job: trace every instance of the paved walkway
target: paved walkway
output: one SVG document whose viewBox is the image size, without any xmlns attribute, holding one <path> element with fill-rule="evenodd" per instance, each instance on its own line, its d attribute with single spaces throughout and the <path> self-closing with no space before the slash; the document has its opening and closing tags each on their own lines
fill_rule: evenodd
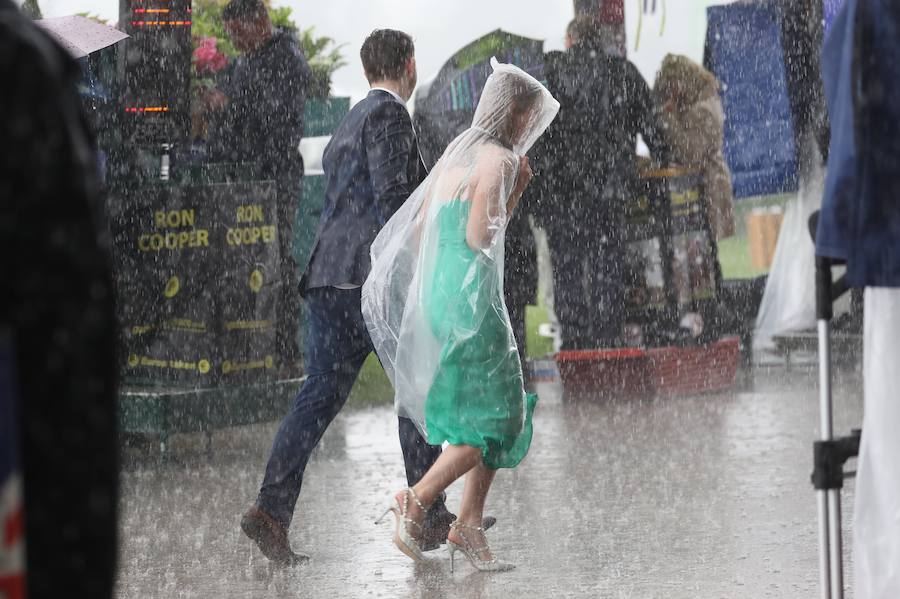
<svg viewBox="0 0 900 599">
<path fill-rule="evenodd" d="M 290 537 L 295 548 L 312 554 L 310 565 L 292 570 L 273 570 L 238 529 L 239 516 L 255 495 L 275 424 L 220 431 L 213 438 L 211 455 L 201 453 L 198 440 L 188 437 L 174 444 L 175 461 L 161 466 L 151 459 L 128 466 L 123 476 L 121 569 L 118 595 L 123 598 L 177 598 L 491 597 L 778 598 L 817 598 L 816 516 L 814 495 L 808 481 L 818 418 L 815 370 L 756 371 L 734 393 L 662 401 L 563 402 L 557 390 L 544 389 L 535 419 L 535 437 L 531 453 L 517 470 L 500 472 L 488 501 L 489 511 L 500 519 L 490 536 L 496 554 L 519 565 L 511 574 L 478 574 L 465 562 L 451 575 L 445 551 L 435 552 L 427 562 L 415 565 L 390 545 L 390 526 L 372 524 L 391 491 L 404 483 L 395 419 L 390 408 L 348 410 L 335 421 L 310 465 Z M 852 373 L 837 386 L 836 430 L 842 433 L 861 422 L 859 382 Z M 845 496 L 845 520 L 852 510 L 852 482 Z M 458 504 L 459 484 L 450 491 L 450 506 Z"/>
</svg>

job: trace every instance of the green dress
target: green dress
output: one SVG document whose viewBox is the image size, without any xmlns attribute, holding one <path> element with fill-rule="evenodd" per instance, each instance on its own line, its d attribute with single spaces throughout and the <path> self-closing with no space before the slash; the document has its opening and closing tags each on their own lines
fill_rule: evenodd
<svg viewBox="0 0 900 599">
<path fill-rule="evenodd" d="M 425 284 L 423 301 L 428 323 L 442 346 L 439 363 L 425 403 L 425 420 L 429 443 L 435 445 L 445 442 L 482 448 L 484 465 L 491 469 L 515 467 L 527 454 L 532 438 L 532 415 L 538 397 L 524 392 L 522 370 L 503 298 L 501 271 L 484 253 L 472 251 L 465 241 L 470 202 L 455 199 L 437 208 L 437 245 L 433 267 Z"/>
</svg>

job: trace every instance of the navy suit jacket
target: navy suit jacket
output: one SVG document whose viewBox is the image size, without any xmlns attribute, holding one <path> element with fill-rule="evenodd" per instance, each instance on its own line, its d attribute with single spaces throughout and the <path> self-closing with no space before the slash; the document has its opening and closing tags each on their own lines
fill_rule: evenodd
<svg viewBox="0 0 900 599">
<path fill-rule="evenodd" d="M 411 119 L 406 107 L 385 91 L 372 90 L 365 99 L 353 107 L 334 133 L 324 152 L 323 163 L 326 185 L 324 204 L 316 238 L 309 263 L 301 281 L 301 290 L 345 284 L 362 285 L 370 271 L 370 247 L 381 228 L 425 178 L 426 172 L 421 160 Z"/>
</svg>

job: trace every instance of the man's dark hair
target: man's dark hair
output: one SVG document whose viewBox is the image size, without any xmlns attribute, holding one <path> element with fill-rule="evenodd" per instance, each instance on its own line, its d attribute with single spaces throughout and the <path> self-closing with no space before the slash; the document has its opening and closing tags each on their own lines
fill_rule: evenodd
<svg viewBox="0 0 900 599">
<path fill-rule="evenodd" d="M 367 79 L 371 82 L 387 79 L 399 79 L 403 74 L 406 64 L 414 55 L 414 45 L 411 36 L 401 31 L 386 29 L 380 29 L 372 32 L 364 42 L 360 51 L 360 55 Z"/>
<path fill-rule="evenodd" d="M 261 16 L 268 14 L 266 7 L 262 0 L 231 0 L 222 11 L 222 21 L 247 20 L 251 20 Z"/>
</svg>

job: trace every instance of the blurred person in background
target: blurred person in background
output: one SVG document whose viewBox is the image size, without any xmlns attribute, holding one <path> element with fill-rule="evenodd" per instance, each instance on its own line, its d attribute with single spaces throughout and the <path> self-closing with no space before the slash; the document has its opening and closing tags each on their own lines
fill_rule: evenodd
<svg viewBox="0 0 900 599">
<path fill-rule="evenodd" d="M 667 54 L 657 75 L 653 91 L 654 103 L 663 127 L 664 136 L 670 151 L 671 162 L 680 166 L 701 172 L 707 196 L 711 229 L 719 240 L 734 235 L 733 199 L 731 175 L 723 154 L 724 136 L 724 113 L 719 93 L 719 83 L 713 74 L 685 56 Z"/>
<path fill-rule="evenodd" d="M 0 268 L 5 282 L 0 298 L 0 359 L 8 361 L 0 367 L 9 377 L 0 386 L 3 400 L 18 402 L 18 436 L 24 486 L 23 521 L 4 520 L 0 559 L 9 537 L 24 534 L 27 598 L 112 597 L 116 566 L 118 469 L 115 321 L 110 260 L 106 246 L 94 140 L 87 127 L 76 85 L 82 76 L 75 59 L 21 14 L 10 0 L 0 0 L 0 147 L 4 148 L 0 161 Z"/>
<path fill-rule="evenodd" d="M 547 231 L 553 265 L 555 310 L 562 329 L 563 348 L 572 349 L 616 346 L 621 344 L 624 315 L 624 285 L 621 231 L 623 227 L 625 201 L 635 192 L 638 173 L 636 155 L 637 134 L 641 135 L 655 161 L 667 162 L 667 153 L 660 125 L 653 110 L 650 89 L 633 63 L 606 50 L 616 45 L 608 38 L 611 30 L 592 17 L 578 17 L 568 25 L 566 51 L 549 53 L 545 64 L 548 88 L 561 105 L 558 117 L 534 151 L 535 174 L 541 177 L 540 221 Z"/>
</svg>

